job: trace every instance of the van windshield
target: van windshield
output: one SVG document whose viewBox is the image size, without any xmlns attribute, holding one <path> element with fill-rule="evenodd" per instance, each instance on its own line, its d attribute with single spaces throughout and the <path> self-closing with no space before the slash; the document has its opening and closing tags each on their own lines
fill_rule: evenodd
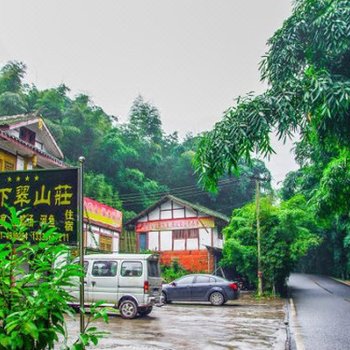
<svg viewBox="0 0 350 350">
<path fill-rule="evenodd" d="M 149 260 L 147 261 L 148 265 L 148 276 L 151 277 L 160 277 L 160 269 L 159 265 L 158 260 Z"/>
</svg>

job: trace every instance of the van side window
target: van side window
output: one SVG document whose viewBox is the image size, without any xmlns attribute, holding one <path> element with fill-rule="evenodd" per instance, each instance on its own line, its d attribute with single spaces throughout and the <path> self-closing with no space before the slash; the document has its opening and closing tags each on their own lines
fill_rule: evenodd
<svg viewBox="0 0 350 350">
<path fill-rule="evenodd" d="M 92 276 L 101 277 L 111 277 L 116 276 L 117 270 L 117 262 L 115 261 L 96 261 L 93 263 L 92 272 Z"/>
<path fill-rule="evenodd" d="M 138 277 L 142 275 L 142 264 L 141 262 L 125 261 L 122 263 L 121 270 L 121 276 L 126 277 Z"/>
</svg>

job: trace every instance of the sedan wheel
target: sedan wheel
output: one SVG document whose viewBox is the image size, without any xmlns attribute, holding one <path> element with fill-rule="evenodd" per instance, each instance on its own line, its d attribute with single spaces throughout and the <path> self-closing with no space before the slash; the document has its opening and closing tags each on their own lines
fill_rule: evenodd
<svg viewBox="0 0 350 350">
<path fill-rule="evenodd" d="M 223 294 L 219 292 L 213 292 L 210 296 L 209 301 L 210 301 L 212 305 L 219 306 L 223 304 L 224 304 L 225 300 Z"/>
<path fill-rule="evenodd" d="M 122 301 L 119 307 L 119 310 L 121 314 L 122 318 L 129 319 L 135 318 L 137 314 L 137 306 L 135 302 L 131 300 L 126 300 Z"/>
</svg>

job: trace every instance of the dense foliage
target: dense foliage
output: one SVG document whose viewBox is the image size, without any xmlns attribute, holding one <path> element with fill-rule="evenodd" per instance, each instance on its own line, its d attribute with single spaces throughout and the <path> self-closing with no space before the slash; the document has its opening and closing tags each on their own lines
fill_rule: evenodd
<svg viewBox="0 0 350 350">
<path fill-rule="evenodd" d="M 79 95 L 72 98 L 68 87 L 64 85 L 40 91 L 33 85 L 27 85 L 23 83 L 26 68 L 24 64 L 11 61 L 0 70 L 0 116 L 21 113 L 39 113 L 44 119 L 65 155 L 67 164 L 76 164 L 79 156 L 84 155 L 86 159 L 85 167 L 86 171 L 85 184 L 86 195 L 119 209 L 124 209 L 124 219 L 131 218 L 135 213 L 141 211 L 167 193 L 201 204 L 228 214 L 235 208 L 251 200 L 255 188 L 247 176 L 253 173 L 267 173 L 263 162 L 257 162 L 250 166 L 245 166 L 240 177 L 223 178 L 218 186 L 220 190 L 217 195 L 210 195 L 199 187 L 192 166 L 198 137 L 189 134 L 181 141 L 176 132 L 167 135 L 162 128 L 161 117 L 158 109 L 138 96 L 131 106 L 128 122 L 120 123 L 117 118 L 106 114 L 103 109 L 93 104 L 87 95 Z"/>
<path fill-rule="evenodd" d="M 73 311 L 66 302 L 73 300 L 65 288 L 71 286 L 74 278 L 78 278 L 83 272 L 79 265 L 73 264 L 56 264 L 62 258 L 66 258 L 69 248 L 60 243 L 61 235 L 52 227 L 42 227 L 38 233 L 43 236 L 43 241 L 37 244 L 21 241 L 17 238 L 28 235 L 30 229 L 21 219 L 23 212 L 16 212 L 14 208 L 10 208 L 8 217 L 0 220 L 1 234 L 8 241 L 0 245 L 0 350 L 53 349 L 55 344 L 63 340 L 66 345 L 65 349 L 79 350 L 90 344 L 97 344 L 99 339 L 104 333 L 86 323 L 85 330 L 71 347 L 68 347 L 67 342 L 69 336 L 66 324 L 65 315 L 73 315 Z M 106 311 L 97 311 L 93 308 L 91 319 L 96 319 L 101 316 L 106 318 Z"/>
<path fill-rule="evenodd" d="M 300 140 L 296 145 L 296 159 L 300 165 L 300 170 L 288 176 L 283 186 L 282 195 L 286 200 L 297 193 L 303 193 L 320 219 L 319 222 L 323 229 L 322 233 L 324 244 L 310 255 L 310 260 L 304 260 L 302 268 L 313 269 L 320 266 L 319 260 L 326 262 L 320 272 L 332 273 L 344 277 L 350 277 L 350 228 L 349 223 L 350 163 L 350 3 L 346 0 L 296 0 L 292 14 L 268 42 L 269 49 L 261 64 L 261 78 L 268 83 L 268 91 L 258 96 L 250 95 L 237 99 L 237 104 L 226 111 L 222 121 L 216 124 L 215 128 L 201 139 L 195 160 L 197 170 L 201 175 L 201 182 L 209 188 L 215 188 L 217 182 L 220 177 L 238 167 L 242 158 L 248 160 L 254 150 L 265 156 L 273 152 L 270 142 L 271 133 L 277 130 L 277 135 L 283 139 L 298 132 Z M 312 259 L 315 263 L 309 264 Z"/>
<path fill-rule="evenodd" d="M 306 200 L 301 194 L 278 205 L 274 205 L 271 198 L 266 197 L 261 200 L 260 207 L 261 249 L 261 269 L 263 273 L 265 288 L 282 292 L 285 285 L 285 281 L 289 274 L 295 267 L 300 258 L 306 254 L 310 248 L 317 246 L 321 239 L 317 236 L 318 228 L 312 211 L 308 206 Z M 230 224 L 224 231 L 226 242 L 224 248 L 224 257 L 221 262 L 224 267 L 234 266 L 239 274 L 247 277 L 250 282 L 257 283 L 257 244 L 256 211 L 255 203 L 250 203 L 239 209 L 234 210 Z"/>
<path fill-rule="evenodd" d="M 179 264 L 178 260 L 174 259 L 171 263 L 170 265 L 161 265 L 161 275 L 163 280 L 167 283 L 169 283 L 183 276 L 189 274 L 187 273 L 191 273 L 185 269 Z"/>
</svg>

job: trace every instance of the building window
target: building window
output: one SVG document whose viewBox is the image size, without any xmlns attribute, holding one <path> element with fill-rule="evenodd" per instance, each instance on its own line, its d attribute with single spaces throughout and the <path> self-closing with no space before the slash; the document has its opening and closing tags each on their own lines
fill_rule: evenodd
<svg viewBox="0 0 350 350">
<path fill-rule="evenodd" d="M 184 230 L 174 230 L 173 233 L 173 239 L 198 239 L 199 237 L 199 230 L 197 229 L 188 229 Z"/>
<path fill-rule="evenodd" d="M 222 231 L 218 231 L 218 239 L 222 240 L 223 239 L 223 235 Z"/>
<path fill-rule="evenodd" d="M 25 127 L 21 127 L 20 129 L 19 138 L 24 141 L 33 145 L 35 145 L 35 139 L 36 135 L 35 132 Z"/>
</svg>

